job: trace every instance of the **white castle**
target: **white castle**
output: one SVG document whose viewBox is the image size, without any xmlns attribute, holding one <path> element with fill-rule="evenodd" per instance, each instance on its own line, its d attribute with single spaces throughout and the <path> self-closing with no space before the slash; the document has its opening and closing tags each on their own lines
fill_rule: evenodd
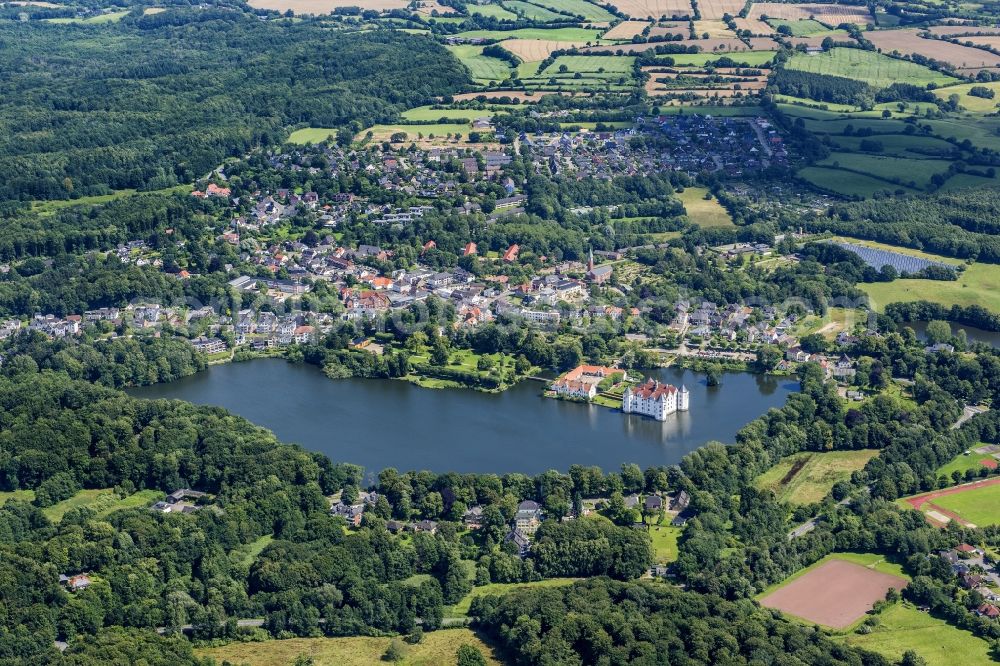
<svg viewBox="0 0 1000 666">
<path fill-rule="evenodd" d="M 623 394 L 622 409 L 624 413 L 635 413 L 650 416 L 660 421 L 665 421 L 667 416 L 676 412 L 689 410 L 689 392 L 684 385 L 679 389 L 671 384 L 662 384 L 651 378 L 645 384 L 632 388 L 627 388 Z"/>
</svg>

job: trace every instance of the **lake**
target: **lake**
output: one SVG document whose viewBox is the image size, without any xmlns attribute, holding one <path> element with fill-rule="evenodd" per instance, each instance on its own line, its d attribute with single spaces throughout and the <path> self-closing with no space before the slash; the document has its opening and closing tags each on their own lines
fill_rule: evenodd
<svg viewBox="0 0 1000 666">
<path fill-rule="evenodd" d="M 996 347 L 1000 347 L 1000 333 L 981 329 L 963 324 L 950 323 L 952 334 L 957 334 L 960 329 L 965 330 L 969 342 L 982 342 Z M 913 328 L 919 340 L 926 340 L 926 327 L 929 322 L 922 321 L 900 323 L 901 327 L 907 327 Z"/>
<path fill-rule="evenodd" d="M 292 364 L 280 359 L 265 359 L 214 366 L 201 373 L 173 382 L 128 390 L 135 397 L 183 399 L 198 404 L 221 406 L 275 432 L 279 438 L 328 455 L 333 460 L 363 465 L 368 473 L 387 467 L 410 470 L 536 474 L 549 469 L 567 470 L 571 464 L 597 465 L 608 471 L 617 470 L 623 462 L 634 462 L 643 467 L 678 463 L 684 455 L 713 439 L 731 444 L 742 426 L 771 408 L 783 405 L 788 395 L 799 388 L 795 379 L 729 372 L 718 387 L 708 387 L 702 374 L 671 368 L 655 370 L 652 374 L 667 383 L 686 384 L 691 393 L 691 411 L 673 415 L 664 422 L 599 406 L 542 398 L 543 383 L 528 380 L 498 395 L 460 389 L 426 389 L 401 380 L 352 379 L 330 380 L 315 366 Z"/>
</svg>

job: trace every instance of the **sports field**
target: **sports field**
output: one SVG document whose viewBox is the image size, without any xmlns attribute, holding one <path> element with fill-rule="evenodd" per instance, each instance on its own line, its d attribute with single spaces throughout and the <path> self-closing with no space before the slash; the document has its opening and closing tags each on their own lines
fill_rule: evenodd
<svg viewBox="0 0 1000 666">
<path fill-rule="evenodd" d="M 907 585 L 907 580 L 900 576 L 887 573 L 842 558 L 830 557 L 799 575 L 794 576 L 777 588 L 759 599 L 762 606 L 772 608 L 816 624 L 835 629 L 846 629 L 864 617 L 877 600 L 883 599 L 890 588 L 900 590 Z"/>
<path fill-rule="evenodd" d="M 211 657 L 218 663 L 246 664 L 250 666 L 290 666 L 301 654 L 310 657 L 314 666 L 365 666 L 382 663 L 382 657 L 392 639 L 388 637 L 344 637 L 340 638 L 300 638 L 260 642 L 238 643 L 215 647 L 196 649 L 198 657 Z M 500 665 L 499 656 L 472 631 L 465 628 L 456 628 L 426 633 L 418 645 L 407 645 L 405 663 L 414 666 L 432 666 L 455 663 L 455 655 L 460 645 L 472 645 L 478 648 L 486 658 L 486 664 Z"/>
<path fill-rule="evenodd" d="M 879 653 L 896 663 L 907 650 L 915 650 L 926 662 L 927 666 L 952 666 L 957 663 L 966 666 L 985 666 L 996 663 L 989 658 L 989 643 L 968 631 L 957 628 L 927 613 L 918 610 L 908 603 L 897 603 L 878 615 L 880 622 L 870 634 L 851 633 L 844 636 L 842 640 L 849 645 Z"/>
<path fill-rule="evenodd" d="M 787 68 L 808 72 L 849 78 L 865 82 L 877 87 L 886 87 L 894 83 L 908 83 L 922 87 L 931 82 L 941 86 L 956 82 L 954 78 L 934 71 L 922 65 L 894 58 L 874 52 L 857 49 L 834 48 L 825 53 L 811 55 L 797 54 L 791 57 L 786 64 Z"/>
<path fill-rule="evenodd" d="M 1000 478 L 994 477 L 989 479 L 922 494 L 900 500 L 905 504 L 925 514 L 929 522 L 938 526 L 943 526 L 954 520 L 968 527 L 980 527 L 1000 523 Z"/>
<path fill-rule="evenodd" d="M 858 285 L 869 295 L 873 306 L 881 312 L 887 303 L 925 300 L 949 306 L 957 304 L 962 306 L 979 305 L 1000 314 L 1000 266 L 976 263 L 965 269 L 956 281 L 941 281 L 918 279 L 901 279 L 888 282 L 865 284 Z"/>
<path fill-rule="evenodd" d="M 866 449 L 854 451 L 803 452 L 786 457 L 756 479 L 756 484 L 759 488 L 770 490 L 781 500 L 793 504 L 807 504 L 821 501 L 830 491 L 836 482 L 848 479 L 853 472 L 862 469 L 870 459 L 879 454 L 877 450 Z"/>
</svg>

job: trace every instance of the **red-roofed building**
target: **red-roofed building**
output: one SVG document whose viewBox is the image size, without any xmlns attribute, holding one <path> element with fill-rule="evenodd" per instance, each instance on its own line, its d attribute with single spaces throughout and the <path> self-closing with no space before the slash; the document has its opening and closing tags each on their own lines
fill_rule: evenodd
<svg viewBox="0 0 1000 666">
<path fill-rule="evenodd" d="M 232 194 L 230 188 L 220 187 L 211 182 L 206 189 L 205 195 L 215 197 L 228 197 Z"/>
<path fill-rule="evenodd" d="M 519 244 L 513 244 L 505 251 L 502 257 L 503 261 L 508 263 L 516 261 L 518 257 L 519 253 Z"/>
<path fill-rule="evenodd" d="M 599 382 L 617 372 L 622 372 L 613 368 L 603 366 L 581 365 L 566 373 L 553 383 L 551 388 L 560 396 L 586 399 L 591 400 L 597 395 Z"/>
<path fill-rule="evenodd" d="M 469 242 L 465 247 L 463 251 L 463 256 L 475 256 L 477 253 L 477 245 L 473 242 Z"/>
<path fill-rule="evenodd" d="M 436 241 L 431 240 L 427 242 L 422 246 L 422 254 L 428 250 L 436 248 Z"/>
</svg>

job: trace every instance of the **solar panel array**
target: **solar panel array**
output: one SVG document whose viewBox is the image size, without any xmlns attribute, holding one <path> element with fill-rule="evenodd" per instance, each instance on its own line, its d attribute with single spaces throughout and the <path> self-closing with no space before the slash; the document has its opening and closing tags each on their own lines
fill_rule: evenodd
<svg viewBox="0 0 1000 666">
<path fill-rule="evenodd" d="M 867 265 L 879 270 L 888 265 L 894 267 L 898 273 L 915 274 L 930 266 L 937 266 L 951 270 L 956 267 L 946 263 L 925 259 L 893 251 L 885 250 L 844 242 L 835 242 L 836 245 L 859 256 Z"/>
</svg>

